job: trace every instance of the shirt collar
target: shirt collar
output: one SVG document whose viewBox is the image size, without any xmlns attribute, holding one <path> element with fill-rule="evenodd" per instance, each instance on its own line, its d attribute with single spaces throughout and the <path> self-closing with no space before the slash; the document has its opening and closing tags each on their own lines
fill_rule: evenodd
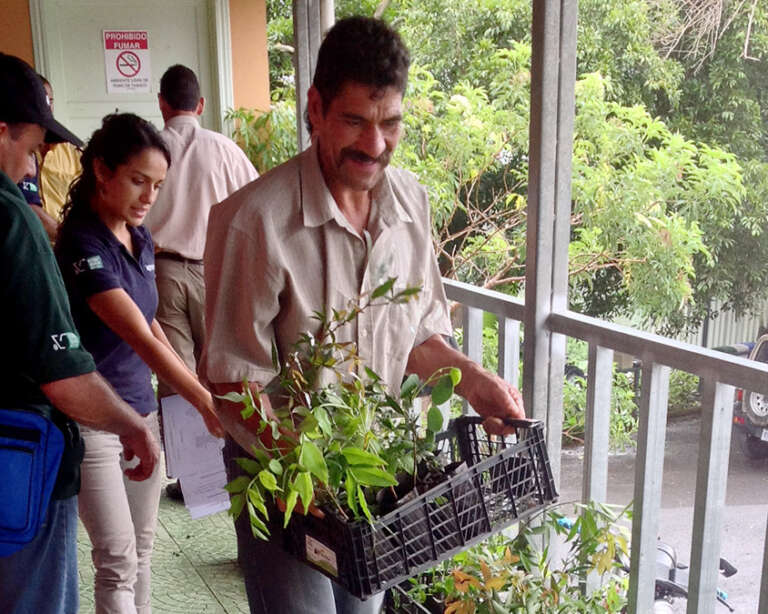
<svg viewBox="0 0 768 614">
<path fill-rule="evenodd" d="M 89 208 L 87 210 L 82 209 L 79 215 L 82 222 L 90 227 L 95 234 L 107 242 L 113 247 L 117 249 L 125 249 L 124 245 L 120 242 L 110 229 L 108 228 L 94 211 Z M 144 253 L 146 245 L 149 240 L 149 233 L 139 227 L 134 227 L 128 224 L 128 229 L 137 252 L 140 255 Z"/>
<path fill-rule="evenodd" d="M 198 116 L 186 115 L 177 115 L 170 118 L 165 122 L 165 127 L 169 127 L 178 130 L 184 126 L 190 125 L 195 127 L 199 126 Z"/>
<path fill-rule="evenodd" d="M 377 206 L 377 212 L 379 223 L 390 227 L 395 225 L 400 222 L 409 223 L 413 221 L 398 198 L 396 196 L 391 184 L 391 178 L 390 169 L 387 168 L 382 179 L 372 192 L 372 200 Z"/>
<path fill-rule="evenodd" d="M 302 208 L 304 225 L 310 227 L 320 226 L 335 218 L 342 227 L 348 225 L 328 189 L 321 171 L 316 143 L 301 154 L 300 175 Z M 382 180 L 372 189 L 372 200 L 379 223 L 388 226 L 392 226 L 400 222 L 411 223 L 412 219 L 394 194 L 390 182 L 390 169 L 386 168 Z"/>
</svg>

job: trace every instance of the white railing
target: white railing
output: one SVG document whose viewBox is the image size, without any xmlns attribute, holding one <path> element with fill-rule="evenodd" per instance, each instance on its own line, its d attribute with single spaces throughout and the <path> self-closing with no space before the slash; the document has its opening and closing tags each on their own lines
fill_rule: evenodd
<svg viewBox="0 0 768 614">
<path fill-rule="evenodd" d="M 768 394 L 768 365 L 755 362 L 570 312 L 549 314 L 545 325 L 551 333 L 584 340 L 589 344 L 589 357 L 582 500 L 606 500 L 610 401 L 611 397 L 613 352 L 617 351 L 638 357 L 642 362 L 642 371 L 634 494 L 629 605 L 630 612 L 648 612 L 652 609 L 655 574 L 655 551 L 660 512 L 669 379 L 670 370 L 674 368 L 700 376 L 702 384 L 701 430 L 694 509 L 688 612 L 692 614 L 714 612 L 722 524 L 727 481 L 734 386 Z M 451 280 L 443 280 L 448 298 L 463 305 L 463 350 L 475 360 L 481 360 L 483 311 L 496 315 L 499 321 L 499 375 L 513 383 L 518 383 L 520 347 L 520 324 L 524 319 L 525 305 L 518 299 Z M 759 612 L 768 612 L 768 573 L 763 570 Z M 559 477 L 560 449 L 551 460 L 554 474 Z M 768 546 L 766 542 L 764 558 L 768 562 Z M 534 365 L 536 369 L 549 367 Z"/>
</svg>

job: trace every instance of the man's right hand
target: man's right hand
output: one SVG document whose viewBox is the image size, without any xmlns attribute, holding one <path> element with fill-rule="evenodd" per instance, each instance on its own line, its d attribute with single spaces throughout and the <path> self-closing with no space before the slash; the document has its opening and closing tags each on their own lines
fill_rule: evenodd
<svg viewBox="0 0 768 614">
<path fill-rule="evenodd" d="M 135 457 L 139 458 L 139 463 L 135 466 L 124 471 L 125 475 L 130 479 L 136 481 L 142 481 L 149 478 L 160 458 L 160 448 L 158 443 L 148 428 L 145 427 L 134 434 L 121 436 L 120 439 L 124 449 L 124 457 L 127 462 L 131 460 Z"/>
<path fill-rule="evenodd" d="M 209 385 L 214 396 L 217 415 L 221 425 L 231 438 L 244 450 L 250 452 L 253 445 L 259 446 L 261 438 L 257 431 L 259 424 L 259 420 L 257 415 L 252 416 L 249 420 L 243 420 L 241 413 L 243 407 L 242 403 L 229 401 L 221 397 L 231 392 L 242 393 L 244 385 L 240 382 L 234 383 L 210 383 Z M 255 400 L 258 399 L 263 409 L 268 415 L 272 413 L 271 405 L 267 396 L 261 394 L 261 387 L 256 383 L 250 383 L 251 392 Z"/>
<path fill-rule="evenodd" d="M 216 407 L 211 394 L 208 390 L 205 390 L 205 396 L 202 401 L 196 404 L 196 408 L 200 414 L 209 433 L 213 436 L 219 438 L 224 438 L 226 435 L 226 431 L 216 413 Z"/>
<path fill-rule="evenodd" d="M 118 434 L 124 447 L 124 458 L 129 460 L 136 456 L 139 460 L 139 465 L 126 471 L 126 475 L 132 480 L 144 480 L 150 476 L 160 457 L 160 446 L 140 416 L 116 394 L 103 377 L 94 371 L 83 375 L 57 380 L 41 385 L 42 390 L 55 407 L 79 423 L 92 428 Z"/>
</svg>

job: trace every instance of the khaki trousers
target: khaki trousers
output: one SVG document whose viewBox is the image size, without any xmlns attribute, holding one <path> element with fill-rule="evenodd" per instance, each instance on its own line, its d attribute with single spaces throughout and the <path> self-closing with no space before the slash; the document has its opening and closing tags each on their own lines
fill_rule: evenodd
<svg viewBox="0 0 768 614">
<path fill-rule="evenodd" d="M 172 346 L 191 370 L 195 371 L 204 340 L 204 323 L 205 291 L 202 265 L 161 258 L 157 258 L 155 265 L 156 280 L 159 298 L 159 303 L 156 318 Z M 158 392 L 161 399 L 177 392 L 160 380 Z"/>
<path fill-rule="evenodd" d="M 86 449 L 82 470 L 81 490 L 78 499 L 80 516 L 92 543 L 92 559 L 96 570 L 94 591 L 95 603 L 95 614 L 151 614 L 150 592 L 151 558 L 156 528 L 162 481 L 162 475 L 158 465 L 147 480 L 139 482 L 131 481 L 123 475 L 125 463 L 122 457 L 122 447 L 117 436 L 107 432 L 81 427 Z M 155 436 L 159 436 L 158 430 L 157 413 L 153 413 L 144 418 Z"/>
</svg>

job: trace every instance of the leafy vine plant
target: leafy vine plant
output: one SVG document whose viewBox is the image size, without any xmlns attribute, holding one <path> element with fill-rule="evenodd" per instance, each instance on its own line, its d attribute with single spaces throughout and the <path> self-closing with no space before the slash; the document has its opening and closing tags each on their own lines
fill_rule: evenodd
<svg viewBox="0 0 768 614">
<path fill-rule="evenodd" d="M 304 332 L 282 362 L 274 345 L 272 355 L 273 365 L 278 374 L 264 389 L 274 406 L 270 415 L 251 392 L 247 381 L 243 382 L 243 392 L 228 393 L 220 398 L 243 404 L 242 419 L 256 422 L 253 430 L 259 434 L 259 442 L 250 448 L 251 458 L 237 458 L 237 463 L 247 473 L 231 481 L 225 488 L 232 494 L 230 514 L 236 517 L 247 508 L 253 536 L 268 540 L 269 507 L 278 502 L 283 509 L 283 525 L 287 526 L 294 512 L 300 510 L 305 514 L 313 504 L 346 520 L 373 519 L 380 511 L 383 499 L 398 498 L 396 487 L 404 478 L 418 490 L 422 473 L 440 466 L 434 451 L 435 435 L 443 429 L 443 415 L 438 407 L 450 399 L 461 375 L 457 368 L 442 368 L 422 382 L 416 375 L 409 375 L 395 395 L 389 390 L 378 374 L 365 365 L 353 342 L 337 340 L 337 332 L 365 310 L 413 301 L 420 291 L 419 287 L 396 288 L 395 278 L 391 278 L 370 292 L 351 302 L 347 309 L 313 313 L 319 324 L 317 333 Z M 430 407 L 423 413 L 421 398 L 428 395 Z"/>
</svg>

